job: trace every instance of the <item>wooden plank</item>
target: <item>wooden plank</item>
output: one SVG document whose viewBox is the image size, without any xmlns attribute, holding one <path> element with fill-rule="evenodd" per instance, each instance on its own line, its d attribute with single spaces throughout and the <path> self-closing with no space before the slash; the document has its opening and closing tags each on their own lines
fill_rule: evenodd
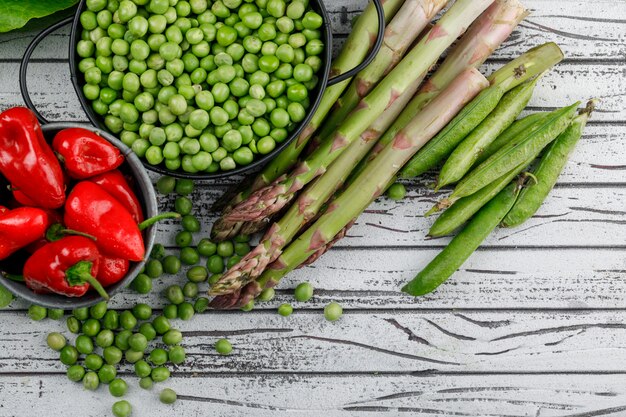
<svg viewBox="0 0 626 417">
<path fill-rule="evenodd" d="M 555 188 L 535 216 L 522 226 L 513 229 L 499 228 L 483 242 L 485 246 L 506 247 L 522 247 L 599 246 L 606 247 L 626 245 L 626 212 L 623 207 L 626 191 L 623 187 L 611 186 L 578 188 L 566 186 Z M 423 218 L 423 213 L 430 209 L 434 203 L 447 195 L 448 191 L 435 193 L 428 189 L 410 184 L 406 198 L 400 201 L 393 201 L 382 196 L 368 208 L 349 232 L 347 238 L 339 242 L 337 246 L 382 247 L 420 246 L 424 247 L 441 246 L 447 244 L 449 238 L 427 239 L 426 235 L 436 217 Z M 210 211 L 211 203 L 224 192 L 216 187 L 198 188 L 193 197 L 196 203 L 195 211 L 202 224 L 201 236 L 208 236 L 216 214 Z M 177 221 L 167 221 L 158 225 L 159 241 L 166 245 L 174 245 L 174 235 L 181 229 Z M 163 209 L 172 208 L 174 197 L 161 198 L 160 205 Z"/>
<path fill-rule="evenodd" d="M 601 100 L 593 117 L 593 121 L 613 122 L 626 120 L 625 86 L 621 83 L 626 73 L 624 65 L 612 63 L 583 65 L 574 63 L 561 63 L 541 80 L 535 93 L 529 104 L 531 109 L 548 110 L 567 105 L 578 100 L 585 101 L 590 98 L 597 98 Z M 29 86 L 34 102 L 45 116 L 52 120 L 75 121 L 82 121 L 86 120 L 70 81 L 68 64 L 64 62 L 45 63 L 37 62 L 29 67 Z M 3 108 L 20 105 L 22 101 L 17 84 L 19 64 L 10 62 L 3 64 L 3 70 L 0 74 L 0 98 Z M 487 75 L 502 64 L 488 63 L 484 65 L 483 72 Z M 589 82 L 590 77 L 597 80 L 602 80 L 602 83 Z"/>
<path fill-rule="evenodd" d="M 420 309 L 593 309 L 614 308 L 621 305 L 626 297 L 626 261 L 623 256 L 623 249 L 521 249 L 509 250 L 487 249 L 477 251 L 450 280 L 432 294 L 417 299 L 400 293 L 401 286 L 413 277 L 438 253 L 440 249 L 412 248 L 348 249 L 336 248 L 327 253 L 313 265 L 293 272 L 281 281 L 274 302 L 257 304 L 256 310 L 274 310 L 283 302 L 293 303 L 293 289 L 300 282 L 309 281 L 315 288 L 315 296 L 310 302 L 297 304 L 297 308 L 304 310 L 320 309 L 333 300 L 340 302 L 345 309 L 366 309 L 370 310 L 399 309 L 413 310 Z M 111 301 L 112 308 L 122 309 L 131 307 L 140 300 L 160 309 L 168 302 L 159 295 L 168 285 L 186 283 L 185 267 L 177 277 L 169 276 L 154 280 L 152 294 L 140 297 L 130 289 L 121 291 Z M 28 304 L 19 300 L 13 302 L 12 309 L 26 309 Z M 204 291 L 208 284 L 201 284 L 200 288 Z"/>
<path fill-rule="evenodd" d="M 624 44 L 626 29 L 626 13 L 619 0 L 612 0 L 596 2 L 597 7 L 589 7 L 588 2 L 567 0 L 527 0 L 523 2 L 532 13 L 512 35 L 508 41 L 493 55 L 496 59 L 509 59 L 538 44 L 550 41 L 558 43 L 565 52 L 568 59 L 618 60 L 622 60 L 626 51 Z M 360 12 L 368 1 L 364 0 L 334 0 L 326 4 L 335 36 L 335 44 L 337 48 L 350 30 L 350 23 Z M 66 57 L 69 41 L 69 27 L 60 30 L 44 41 L 38 51 L 32 56 L 36 59 L 55 59 Z M 11 45 L 10 49 L 0 46 L 0 60 L 11 60 L 20 59 L 30 40 L 36 32 L 14 32 L 0 35 L 0 45 Z"/>
<path fill-rule="evenodd" d="M 178 372 L 300 372 L 345 372 L 374 373 L 438 371 L 459 373 L 472 372 L 500 372 L 523 373 L 548 371 L 552 373 L 583 372 L 626 372 L 626 357 L 623 353 L 623 341 L 626 336 L 625 311 L 498 312 L 441 312 L 437 311 L 348 312 L 336 323 L 326 322 L 321 311 L 302 312 L 297 310 L 289 319 L 272 312 L 240 313 L 212 313 L 195 316 L 192 321 L 174 321 L 173 326 L 183 331 L 188 361 L 176 368 Z M 58 353 L 45 347 L 46 334 L 57 329 L 63 332 L 64 324 L 47 321 L 32 323 L 23 312 L 3 312 L 1 316 L 5 329 L 1 344 L 0 372 L 64 372 L 65 366 L 58 361 Z M 227 337 L 234 346 L 233 353 L 227 357 L 219 355 L 212 346 L 219 337 Z"/>
<path fill-rule="evenodd" d="M 285 417 L 289 416 L 368 417 L 384 415 L 439 416 L 535 416 L 546 417 L 621 416 L 626 408 L 625 376 L 592 374 L 574 378 L 570 375 L 392 375 L 270 375 L 242 376 L 214 375 L 197 377 L 189 376 L 177 376 L 160 385 L 171 387 L 179 393 L 179 401 L 173 406 L 162 405 L 157 399 L 158 386 L 147 392 L 140 389 L 132 382 L 126 398 L 133 404 L 133 417 L 177 415 L 194 416 L 201 415 L 243 417 L 253 415 L 261 417 Z M 110 414 L 110 406 L 117 400 L 105 393 L 106 388 L 102 387 L 96 392 L 82 390 L 78 385 L 59 375 L 26 375 L 0 377 L 0 392 L 5 400 L 0 406 L 0 414 L 7 417 L 27 415 L 34 415 L 44 408 L 47 415 L 74 417 L 99 417 Z M 67 398 L 73 398 L 72 405 L 68 407 Z"/>
</svg>

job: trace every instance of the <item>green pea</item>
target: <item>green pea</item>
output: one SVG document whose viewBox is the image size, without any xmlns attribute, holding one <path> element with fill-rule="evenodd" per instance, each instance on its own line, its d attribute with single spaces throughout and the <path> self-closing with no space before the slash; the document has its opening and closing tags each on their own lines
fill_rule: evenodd
<svg viewBox="0 0 626 417">
<path fill-rule="evenodd" d="M 305 50 L 307 55 L 312 56 L 318 55 L 322 53 L 324 49 L 324 45 L 322 41 L 318 39 L 311 39 L 306 45 Z"/>
<path fill-rule="evenodd" d="M 119 317 L 118 313 L 114 310 L 108 310 L 102 319 L 102 326 L 104 329 L 115 330 L 118 328 L 119 324 Z"/>
<path fill-rule="evenodd" d="M 96 354 L 91 353 L 93 354 L 88 354 L 85 359 L 85 366 L 89 369 L 95 371 L 99 370 L 102 367 L 103 363 L 103 358 Z"/>
<path fill-rule="evenodd" d="M 124 310 L 120 315 L 119 319 L 121 327 L 126 330 L 132 330 L 137 324 L 137 318 L 133 315 L 131 311 L 127 310 Z"/>
<path fill-rule="evenodd" d="M 182 227 L 187 231 L 190 232 L 194 233 L 199 231 L 200 229 L 200 223 L 196 217 L 192 215 L 185 215 L 181 220 Z"/>
<path fill-rule="evenodd" d="M 274 288 L 265 288 L 259 295 L 257 300 L 265 302 L 270 301 L 274 298 L 275 294 L 275 292 Z"/>
<path fill-rule="evenodd" d="M 60 360 L 63 364 L 67 365 L 71 365 L 75 364 L 78 359 L 79 353 L 75 347 L 70 345 L 65 345 L 60 351 Z"/>
<path fill-rule="evenodd" d="M 85 373 L 82 380 L 84 388 L 88 390 L 95 390 L 98 388 L 99 384 L 99 379 L 97 373 L 92 371 L 90 371 Z"/>
<path fill-rule="evenodd" d="M 256 145 L 259 153 L 263 154 L 267 154 L 274 150 L 276 144 L 274 139 L 270 136 L 265 136 L 257 141 L 257 145 Z M 279 110 L 281 109 L 277 109 L 275 110 Z"/>
<path fill-rule="evenodd" d="M 175 256 L 173 255 L 169 255 L 164 258 L 162 262 L 164 271 L 169 274 L 176 274 L 179 272 L 181 264 L 180 260 Z"/>
<path fill-rule="evenodd" d="M 294 33 L 289 36 L 289 45 L 290 45 L 294 48 L 299 48 L 304 46 L 307 44 L 307 40 L 303 33 Z"/>
<path fill-rule="evenodd" d="M 297 301 L 301 302 L 305 302 L 311 299 L 313 295 L 313 287 L 309 282 L 305 282 L 299 284 L 294 291 L 294 296 Z"/>
<path fill-rule="evenodd" d="M 146 389 L 147 390 L 152 388 L 153 384 L 153 383 L 152 379 L 148 376 L 148 377 L 141 378 L 139 381 L 139 385 L 142 389 Z"/>
<path fill-rule="evenodd" d="M 282 303 L 278 308 L 278 314 L 284 317 L 286 317 L 292 314 L 293 310 L 293 308 L 290 304 L 286 303 Z"/>
<path fill-rule="evenodd" d="M 115 346 L 120 349 L 124 351 L 128 350 L 129 349 L 129 345 L 128 341 L 130 337 L 132 334 L 131 330 L 126 329 L 116 334 L 115 339 Z"/>
<path fill-rule="evenodd" d="M 161 262 L 157 259 L 150 259 L 146 264 L 145 269 L 145 273 L 151 278 L 156 278 L 160 277 L 163 273 L 163 267 Z"/>
<path fill-rule="evenodd" d="M 89 318 L 83 323 L 82 330 L 85 335 L 91 337 L 96 336 L 99 332 L 101 328 L 101 325 L 99 321 L 95 319 L 91 318 Z"/>
<path fill-rule="evenodd" d="M 124 353 L 124 357 L 126 361 L 127 362 L 133 364 L 140 360 L 144 358 L 144 352 L 142 351 L 137 351 L 130 349 Z"/>
<path fill-rule="evenodd" d="M 176 193 L 182 196 L 185 196 L 190 194 L 193 192 L 194 186 L 193 180 L 189 179 L 179 179 L 177 182 L 176 189 Z M 178 212 L 182 215 L 184 213 Z"/>
<path fill-rule="evenodd" d="M 341 306 L 336 302 L 332 302 L 325 306 L 324 311 L 324 315 L 327 321 L 335 321 L 339 319 L 343 313 L 343 310 Z"/>
<path fill-rule="evenodd" d="M 194 283 L 204 282 L 207 278 L 208 272 L 206 268 L 202 266 L 194 266 L 187 271 L 186 275 L 188 280 Z M 196 295 L 189 295 L 185 294 L 185 296 L 191 298 Z M 183 288 L 183 292 L 185 292 L 184 290 Z"/>
<path fill-rule="evenodd" d="M 124 396 L 127 390 L 127 384 L 124 380 L 120 378 L 116 378 L 109 383 L 109 391 L 112 396 L 116 397 L 120 397 Z"/>
<path fill-rule="evenodd" d="M 165 291 L 165 296 L 172 304 L 176 304 L 177 305 L 183 302 L 184 301 L 184 297 L 181 286 L 176 285 L 172 285 L 168 287 L 167 287 Z"/>
<path fill-rule="evenodd" d="M 47 339 L 47 343 L 49 347 L 56 351 L 60 351 L 62 349 L 66 346 L 66 338 L 61 334 L 57 332 L 53 332 L 48 334 Z"/>
<path fill-rule="evenodd" d="M 126 400 L 122 400 L 114 403 L 112 407 L 112 412 L 115 417 L 129 417 L 132 413 L 132 408 L 131 404 L 127 401 Z"/>
<path fill-rule="evenodd" d="M 122 350 L 116 346 L 110 346 L 103 349 L 103 356 L 106 363 L 112 365 L 118 364 L 121 361 L 123 354 Z M 117 336 L 116 339 L 117 342 Z"/>
<path fill-rule="evenodd" d="M 96 345 L 102 348 L 105 348 L 114 344 L 114 336 L 115 338 L 113 331 L 108 329 L 104 329 L 100 331 L 96 337 L 95 341 Z"/>
<path fill-rule="evenodd" d="M 168 318 L 164 316 L 158 316 L 153 320 L 152 324 L 157 333 L 161 335 L 166 333 L 170 328 L 171 327 L 170 322 Z"/>
<path fill-rule="evenodd" d="M 117 372 L 116 368 L 113 365 L 109 364 L 105 364 L 101 366 L 101 367 L 98 371 L 98 376 L 101 383 L 108 384 L 116 378 Z"/>
<path fill-rule="evenodd" d="M 252 12 L 242 16 L 242 23 L 247 27 L 251 29 L 258 29 L 263 23 L 263 17 L 260 13 L 256 12 Z"/>
<path fill-rule="evenodd" d="M 140 274 L 131 282 L 131 288 L 140 294 L 148 294 L 152 289 L 152 280 L 148 275 L 144 274 Z"/>
<path fill-rule="evenodd" d="M 134 365 L 134 370 L 136 375 L 140 378 L 149 377 L 152 371 L 152 367 L 144 360 L 138 360 Z"/>
<path fill-rule="evenodd" d="M 181 215 L 183 216 L 187 215 L 191 212 L 193 205 L 190 199 L 186 197 L 178 197 L 175 201 L 175 211 Z"/>
<path fill-rule="evenodd" d="M 156 336 L 157 334 L 156 330 L 151 323 L 147 322 L 146 323 L 142 323 L 139 328 L 139 332 L 146 337 L 147 340 L 149 341 L 153 340 Z"/>
<path fill-rule="evenodd" d="M 165 195 L 172 193 L 174 191 L 176 184 L 176 179 L 170 176 L 161 176 L 157 182 L 156 185 L 158 192 Z"/>
<path fill-rule="evenodd" d="M 221 279 L 222 275 L 221 273 L 216 273 L 209 277 L 208 282 L 211 286 L 218 282 Z M 223 268 L 222 269 L 223 271 Z"/>
<path fill-rule="evenodd" d="M 194 308 L 193 310 L 193 305 L 188 302 L 184 302 L 178 305 L 178 318 L 179 318 L 186 321 L 191 319 L 195 313 Z"/>
<path fill-rule="evenodd" d="M 207 257 L 212 255 L 216 253 L 217 247 L 217 245 L 213 242 L 208 239 L 202 239 L 198 244 L 197 246 L 197 250 L 200 255 L 203 256 Z"/>
<path fill-rule="evenodd" d="M 69 380 L 74 382 L 78 382 L 82 380 L 85 374 L 85 368 L 80 365 L 76 364 L 69 367 L 66 374 Z"/>
<path fill-rule="evenodd" d="M 165 404 L 171 404 L 175 403 L 177 399 L 177 395 L 175 391 L 169 388 L 164 388 L 159 395 L 159 397 L 160 401 Z"/>
<path fill-rule="evenodd" d="M 36 321 L 40 321 L 47 317 L 47 309 L 44 307 L 39 306 L 35 305 L 31 305 L 28 309 L 28 315 L 32 320 Z"/>
<path fill-rule="evenodd" d="M 170 329 L 163 335 L 162 339 L 165 344 L 171 346 L 179 344 L 182 340 L 182 333 L 179 331 L 175 329 Z"/>
<path fill-rule="evenodd" d="M 208 306 L 209 306 L 209 302 L 208 298 L 204 297 L 199 297 L 194 303 L 194 311 L 197 313 L 202 313 L 207 310 Z"/>
<path fill-rule="evenodd" d="M 394 183 L 387 189 L 386 193 L 388 198 L 392 200 L 398 201 L 403 199 L 405 197 L 406 193 L 406 189 L 404 185 L 400 183 Z"/>
<path fill-rule="evenodd" d="M 151 373 L 151 377 L 154 382 L 162 382 L 166 380 L 170 377 L 170 371 L 165 367 L 161 366 L 153 369 Z"/>
<path fill-rule="evenodd" d="M 93 352 L 94 348 L 93 342 L 91 338 L 88 336 L 84 335 L 80 335 L 76 338 L 75 343 L 75 345 L 78 352 L 84 354 L 89 354 Z"/>
<path fill-rule="evenodd" d="M 199 259 L 199 255 L 195 248 L 189 247 L 184 247 L 186 248 L 182 248 L 180 254 L 180 258 L 182 263 L 188 265 L 194 265 L 198 263 Z"/>
<path fill-rule="evenodd" d="M 229 355 L 232 351 L 232 344 L 226 339 L 223 338 L 218 340 L 215 344 L 215 348 L 217 352 L 221 355 Z"/>
<path fill-rule="evenodd" d="M 133 314 L 137 319 L 142 320 L 147 320 L 151 317 L 152 313 L 152 308 L 147 304 L 143 303 L 139 303 L 134 306 L 132 310 Z"/>
</svg>

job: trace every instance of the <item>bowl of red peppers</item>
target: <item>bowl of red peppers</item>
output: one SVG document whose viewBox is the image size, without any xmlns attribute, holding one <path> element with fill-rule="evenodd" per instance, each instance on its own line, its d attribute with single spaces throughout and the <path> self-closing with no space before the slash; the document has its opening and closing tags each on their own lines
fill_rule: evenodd
<svg viewBox="0 0 626 417">
<path fill-rule="evenodd" d="M 157 215 L 156 197 L 153 186 L 140 161 L 131 150 L 110 134 L 88 125 L 69 123 L 55 123 L 40 125 L 34 113 L 23 107 L 15 107 L 0 113 L 0 283 L 21 298 L 46 307 L 67 309 L 91 305 L 108 298 L 132 281 L 141 270 L 154 242 L 156 231 L 154 223 L 169 214 Z"/>
</svg>

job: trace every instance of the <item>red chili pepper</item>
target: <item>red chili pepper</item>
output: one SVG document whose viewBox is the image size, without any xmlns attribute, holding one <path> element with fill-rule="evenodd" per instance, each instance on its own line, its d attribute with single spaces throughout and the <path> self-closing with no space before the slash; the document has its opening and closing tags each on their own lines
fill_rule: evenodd
<svg viewBox="0 0 626 417">
<path fill-rule="evenodd" d="M 94 242 L 87 238 L 80 236 L 69 236 L 54 242 L 49 243 L 38 250 L 26 261 L 23 272 L 26 285 L 36 291 L 47 291 L 72 297 L 81 297 L 92 287 L 106 300 L 109 296 L 95 277 L 98 273 L 99 263 L 99 252 Z"/>
<path fill-rule="evenodd" d="M 48 239 L 48 235 L 53 227 L 58 224 L 61 224 L 63 216 L 59 211 L 55 210 L 44 210 L 48 217 L 45 234 L 41 237 L 27 246 L 25 248 L 28 253 L 33 253 L 37 250 L 51 241 Z"/>
<path fill-rule="evenodd" d="M 53 148 L 63 163 L 67 172 L 71 178 L 78 179 L 85 179 L 114 169 L 118 167 L 124 162 L 124 158 L 119 149 L 106 140 L 89 130 L 81 128 L 68 128 L 57 133 L 52 144 Z"/>
<path fill-rule="evenodd" d="M 145 249 L 142 235 L 138 226 L 126 208 L 100 186 L 92 182 L 85 181 L 77 183 L 69 195 L 65 206 L 64 223 L 68 228 L 90 234 L 96 238 L 97 245 L 102 253 L 112 257 L 121 258 L 136 261 L 142 260 L 145 254 Z"/>
<path fill-rule="evenodd" d="M 13 190 L 13 196 L 16 202 L 23 206 L 28 206 L 33 207 L 37 205 L 33 200 L 21 191 L 19 190 Z"/>
<path fill-rule="evenodd" d="M 35 116 L 29 109 L 22 107 L 15 107 L 0 113 L 0 172 L 10 183 L 12 188 L 23 193 L 39 207 L 46 208 L 57 208 L 63 205 L 65 198 L 65 186 L 61 167 L 51 148 L 45 140 L 39 124 Z"/>
<path fill-rule="evenodd" d="M 128 210 L 137 223 L 143 222 L 144 218 L 141 206 L 135 194 L 122 173 L 118 170 L 114 170 L 96 176 L 89 179 L 89 181 L 96 183 L 117 200 Z"/>
<path fill-rule="evenodd" d="M 43 237 L 49 222 L 47 213 L 43 209 L 28 207 L 21 207 L 15 209 L 6 211 L 0 214 L 0 260 L 6 258 L 18 250 Z"/>
<path fill-rule="evenodd" d="M 101 284 L 105 287 L 107 287 L 116 283 L 122 279 L 128 272 L 130 264 L 128 260 L 119 258 L 114 258 L 102 255 L 100 258 L 99 269 L 96 277 Z"/>
</svg>

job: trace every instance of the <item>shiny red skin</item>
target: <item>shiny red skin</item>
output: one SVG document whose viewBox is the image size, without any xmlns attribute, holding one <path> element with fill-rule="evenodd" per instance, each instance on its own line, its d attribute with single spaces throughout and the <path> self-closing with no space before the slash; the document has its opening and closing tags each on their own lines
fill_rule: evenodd
<svg viewBox="0 0 626 417">
<path fill-rule="evenodd" d="M 0 173 L 8 180 L 12 187 L 27 196 L 37 207 L 46 208 L 58 208 L 62 206 L 65 200 L 65 185 L 61 166 L 52 149 L 46 141 L 38 121 L 35 116 L 29 109 L 22 107 L 15 107 L 0 113 Z"/>
<path fill-rule="evenodd" d="M 141 205 L 137 197 L 123 175 L 119 170 L 113 170 L 90 178 L 89 181 L 96 183 L 117 200 L 130 212 L 136 223 L 141 223 L 144 219 Z"/>
<path fill-rule="evenodd" d="M 46 231 L 53 225 L 63 223 L 63 216 L 61 212 L 56 210 L 45 210 L 48 216 L 48 223 L 46 227 Z M 31 243 L 25 247 L 25 250 L 30 253 L 33 253 L 37 250 L 45 245 L 49 242 L 45 235 Z"/>
<path fill-rule="evenodd" d="M 44 237 L 46 231 L 49 223 L 48 214 L 42 209 L 30 207 L 20 207 L 12 210 L 8 210 L 0 214 L 0 260 L 8 257 L 18 250 Z"/>
<path fill-rule="evenodd" d="M 126 208 L 100 186 L 87 180 L 76 184 L 67 199 L 65 206 L 64 223 L 67 228 L 83 232 L 95 237 L 97 245 L 102 254 L 112 257 L 136 261 L 142 260 L 145 254 L 145 249 L 142 235 L 136 222 Z"/>
<path fill-rule="evenodd" d="M 74 179 L 85 179 L 117 168 L 124 162 L 124 158 L 119 149 L 106 140 L 89 130 L 81 128 L 69 128 L 60 131 L 55 135 L 52 145 L 54 151 L 58 154 L 64 165 L 66 171 L 69 176 Z"/>
<path fill-rule="evenodd" d="M 92 262 L 91 275 L 97 276 L 99 265 L 99 253 L 94 241 L 81 236 L 68 236 L 54 242 L 50 242 L 32 254 L 25 264 L 23 272 L 25 282 L 28 287 L 37 292 L 51 292 L 72 297 L 81 297 L 91 288 L 88 283 L 72 286 L 67 282 L 65 271 L 82 261 Z"/>
<path fill-rule="evenodd" d="M 99 282 L 105 287 L 112 285 L 120 281 L 127 273 L 129 269 L 130 263 L 127 259 L 115 258 L 105 256 L 101 256 L 100 260 L 98 273 L 96 277 Z"/>
</svg>

